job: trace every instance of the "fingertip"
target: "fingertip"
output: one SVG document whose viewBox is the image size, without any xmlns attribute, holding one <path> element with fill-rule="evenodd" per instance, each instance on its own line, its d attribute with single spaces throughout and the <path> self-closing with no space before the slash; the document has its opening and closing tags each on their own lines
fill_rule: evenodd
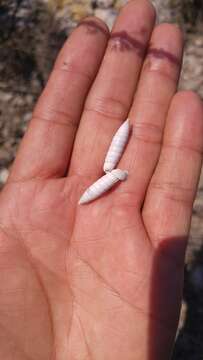
<svg viewBox="0 0 203 360">
<path fill-rule="evenodd" d="M 183 111 L 183 109 L 186 114 L 196 113 L 197 112 L 198 114 L 203 116 L 203 104 L 202 100 L 198 94 L 196 92 L 188 90 L 184 90 L 186 91 L 180 91 L 176 94 L 175 95 L 172 101 L 171 106 L 172 109 L 175 109 L 176 113 L 178 111 Z"/>
<path fill-rule="evenodd" d="M 150 43 L 150 47 L 149 51 L 150 53 L 150 49 L 154 49 L 158 52 L 157 53 L 162 51 L 165 52 L 166 58 L 171 62 L 176 63 L 180 68 L 183 52 L 183 43 L 184 45 L 183 33 L 181 29 L 178 25 L 167 23 L 163 23 L 156 26 L 155 27 L 153 31 L 152 36 Z M 170 56 L 167 56 L 167 52 L 168 54 Z"/>
<path fill-rule="evenodd" d="M 96 16 L 86 16 L 88 17 L 84 17 L 79 23 L 78 26 L 85 25 L 95 27 L 95 29 L 100 30 L 107 36 L 110 34 L 108 26 L 103 20 Z"/>
<path fill-rule="evenodd" d="M 190 137 L 192 142 L 196 141 L 198 144 L 198 148 L 203 148 L 203 103 L 199 95 L 192 91 L 181 91 L 176 94 L 173 100 L 172 105 L 174 111 L 182 122 L 185 123 L 185 126 L 188 130 L 188 137 Z"/>
<path fill-rule="evenodd" d="M 177 38 L 180 42 L 183 42 L 184 36 L 183 32 L 181 28 L 178 24 L 174 23 L 174 24 L 166 22 L 156 25 L 155 30 L 154 28 L 154 33 L 163 34 L 163 36 L 167 36 L 168 38 L 170 35 L 171 41 L 173 38 Z"/>
<path fill-rule="evenodd" d="M 156 12 L 154 7 L 150 1 L 146 0 L 131 0 L 127 2 L 127 4 L 122 7 L 120 11 L 119 17 L 123 19 L 123 22 L 125 18 L 126 28 L 127 30 L 128 28 L 128 32 L 131 32 L 131 28 L 135 28 L 135 18 L 137 25 L 137 30 L 139 28 L 140 37 L 142 38 L 149 37 L 147 36 L 151 33 L 152 27 L 154 25 L 156 17 Z M 137 35 L 138 31 L 136 31 Z"/>
<path fill-rule="evenodd" d="M 122 7 L 121 11 L 131 10 L 134 6 L 139 6 L 144 11 L 148 13 L 151 18 L 155 21 L 156 15 L 156 10 L 154 6 L 151 1 L 145 0 L 130 0 Z"/>
</svg>

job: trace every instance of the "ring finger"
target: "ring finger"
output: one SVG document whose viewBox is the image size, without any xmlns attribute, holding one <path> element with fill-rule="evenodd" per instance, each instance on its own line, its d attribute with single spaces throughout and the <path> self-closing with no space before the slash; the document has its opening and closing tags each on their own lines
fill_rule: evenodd
<svg viewBox="0 0 203 360">
<path fill-rule="evenodd" d="M 144 64 L 134 102 L 130 112 L 130 119 L 133 126 L 132 135 L 125 153 L 119 165 L 120 169 L 126 169 L 130 172 L 128 181 L 124 183 L 122 187 L 118 187 L 117 191 L 121 194 L 118 198 L 127 203 L 133 204 L 139 208 L 142 204 L 146 191 L 159 157 L 167 113 L 173 96 L 177 89 L 182 60 L 183 44 L 182 34 L 178 27 L 170 24 L 160 24 L 153 31 L 147 55 Z"/>
</svg>

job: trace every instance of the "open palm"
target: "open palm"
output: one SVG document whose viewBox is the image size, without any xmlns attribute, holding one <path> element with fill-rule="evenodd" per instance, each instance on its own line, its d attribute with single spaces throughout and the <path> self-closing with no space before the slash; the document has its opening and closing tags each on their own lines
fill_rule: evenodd
<svg viewBox="0 0 203 360">
<path fill-rule="evenodd" d="M 110 37 L 104 24 L 96 18 L 86 18 L 72 34 L 59 55 L 48 83 L 35 109 L 31 123 L 22 143 L 8 181 L 0 197 L 0 352 L 2 359 L 29 360 L 91 360 L 153 360 L 170 358 L 177 325 L 181 296 L 184 255 L 190 223 L 191 212 L 201 165 L 201 153 L 203 144 L 202 103 L 194 93 L 181 92 L 175 95 L 181 65 L 182 47 L 182 36 L 177 27 L 167 24 L 156 26 L 153 30 L 155 17 L 153 8 L 147 1 L 130 1 L 120 13 Z M 89 205 L 79 206 L 78 201 L 84 190 L 102 174 L 102 167 L 106 152 L 116 130 L 129 114 L 133 130 L 131 137 L 119 167 L 129 171 L 129 179 Z"/>
</svg>

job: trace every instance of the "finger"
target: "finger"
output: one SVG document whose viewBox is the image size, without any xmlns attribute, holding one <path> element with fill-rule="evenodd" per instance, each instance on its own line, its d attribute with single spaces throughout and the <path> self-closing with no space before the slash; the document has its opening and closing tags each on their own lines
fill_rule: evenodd
<svg viewBox="0 0 203 360">
<path fill-rule="evenodd" d="M 108 32 L 106 25 L 97 18 L 86 18 L 80 25 L 71 35 L 61 51 L 58 57 L 47 85 L 39 100 L 34 112 L 32 121 L 22 143 L 11 173 L 9 181 L 38 177 L 46 178 L 63 176 L 66 171 L 75 135 L 87 93 L 96 75 L 107 44 Z"/>
<path fill-rule="evenodd" d="M 140 208 L 143 202 L 148 184 L 151 178 L 159 157 L 166 118 L 171 99 L 176 91 L 182 62 L 183 40 L 182 34 L 178 27 L 170 24 L 163 24 L 156 27 L 153 31 L 147 56 L 143 68 L 134 102 L 129 116 L 133 126 L 131 137 L 128 146 L 120 163 L 118 166 L 122 169 L 127 169 L 129 173 L 128 181 L 118 188 L 120 195 L 117 199 L 122 202 L 122 198 Z"/>
<path fill-rule="evenodd" d="M 81 121 L 73 151 L 73 155 L 71 161 L 70 174 L 75 173 L 86 176 L 90 175 L 96 178 L 102 171 L 105 155 L 113 135 L 117 129 L 126 118 L 131 104 L 142 64 L 144 55 L 153 26 L 155 18 L 154 8 L 148 1 L 139 0 L 137 1 L 130 1 L 122 10 L 114 26 L 104 58 L 99 72 L 87 99 L 84 112 Z"/>
<path fill-rule="evenodd" d="M 203 140 L 203 108 L 202 103 L 198 96 L 190 92 L 179 92 L 174 98 L 171 105 L 167 121 L 164 137 L 163 146 L 158 164 L 148 189 L 143 211 L 143 219 L 150 237 L 155 247 L 162 239 L 185 238 L 188 234 L 193 203 L 196 191 L 200 173 L 202 160 Z"/>
</svg>

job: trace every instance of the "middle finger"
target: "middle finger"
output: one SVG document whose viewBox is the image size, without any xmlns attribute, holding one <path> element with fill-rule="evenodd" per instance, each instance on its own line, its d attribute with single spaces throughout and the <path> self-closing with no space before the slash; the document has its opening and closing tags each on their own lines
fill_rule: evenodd
<svg viewBox="0 0 203 360">
<path fill-rule="evenodd" d="M 138 0 L 136 1 L 130 1 L 122 10 L 114 26 L 108 46 L 100 70 L 87 99 L 75 142 L 69 172 L 70 175 L 77 174 L 84 176 L 91 176 L 91 181 L 101 175 L 105 155 L 113 135 L 117 129 L 125 119 L 130 109 L 143 60 L 149 39 L 154 25 L 155 17 L 154 7 L 148 1 Z"/>
</svg>

